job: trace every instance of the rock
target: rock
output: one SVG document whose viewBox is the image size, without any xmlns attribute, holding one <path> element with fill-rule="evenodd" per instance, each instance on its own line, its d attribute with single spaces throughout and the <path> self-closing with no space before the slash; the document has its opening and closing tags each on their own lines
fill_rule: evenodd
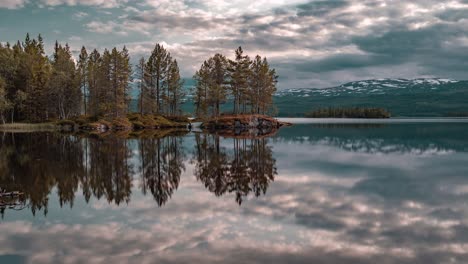
<svg viewBox="0 0 468 264">
<path fill-rule="evenodd" d="M 272 129 L 276 129 L 286 124 L 282 123 L 275 119 L 268 116 L 255 114 L 253 115 L 237 115 L 221 116 L 207 121 L 203 123 L 201 127 L 212 131 L 225 130 L 231 130 L 237 134 L 241 133 L 250 129 L 256 129 L 262 132 L 270 133 Z"/>
</svg>

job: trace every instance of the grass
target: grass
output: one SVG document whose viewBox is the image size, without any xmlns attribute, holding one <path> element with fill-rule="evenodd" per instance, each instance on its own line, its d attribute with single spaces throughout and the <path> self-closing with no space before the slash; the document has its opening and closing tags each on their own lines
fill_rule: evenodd
<svg viewBox="0 0 468 264">
<path fill-rule="evenodd" d="M 214 117 L 210 119 L 206 119 L 203 123 L 201 127 L 208 129 L 231 129 L 237 127 L 252 128 L 252 122 L 255 118 L 259 123 L 254 126 L 261 127 L 278 127 L 283 125 L 275 119 L 271 117 L 265 115 L 257 114 L 239 114 L 237 115 L 222 115 L 218 117 Z"/>
<path fill-rule="evenodd" d="M 187 122 L 182 122 L 178 120 L 176 121 L 172 121 L 162 116 L 152 115 L 129 114 L 128 116 L 128 120 L 133 124 L 134 128 L 139 129 L 147 129 L 162 128 L 166 128 L 185 127 L 186 123 Z M 184 119 L 181 120 L 185 121 Z"/>
<path fill-rule="evenodd" d="M 41 123 L 17 123 L 0 125 L 0 131 L 27 132 L 53 131 L 58 130 L 71 131 L 75 130 L 108 131 L 106 130 L 120 131 L 124 130 L 126 131 L 150 129 L 149 130 L 155 129 L 180 128 L 186 129 L 189 120 L 186 117 L 182 116 L 165 117 L 157 115 L 128 114 L 126 117 L 112 118 L 105 118 L 99 119 L 98 117 L 86 116 L 81 116 L 55 122 Z"/>
</svg>

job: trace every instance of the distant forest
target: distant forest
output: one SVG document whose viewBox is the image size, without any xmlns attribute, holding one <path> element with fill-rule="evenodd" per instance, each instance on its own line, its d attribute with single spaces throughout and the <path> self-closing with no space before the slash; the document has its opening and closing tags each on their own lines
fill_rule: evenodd
<svg viewBox="0 0 468 264">
<path fill-rule="evenodd" d="M 156 115 L 173 116 L 182 114 L 181 105 L 188 92 L 193 93 L 196 117 L 217 116 L 221 114 L 220 105 L 232 101 L 232 114 L 251 113 L 275 114 L 272 97 L 276 90 L 277 77 L 275 70 L 270 68 L 267 59 L 257 55 L 253 60 L 244 54 L 241 46 L 236 50 L 234 60 L 227 59 L 224 55 L 217 54 L 205 61 L 194 75 L 195 85 L 191 91 L 184 90 L 178 63 L 162 45 L 158 44 L 147 58 L 141 58 L 136 65 L 132 67 L 128 50 L 125 46 L 121 49 L 105 49 L 102 53 L 95 49 L 89 53 L 84 46 L 75 62 L 68 44 L 62 45 L 56 41 L 53 54 L 49 58 L 45 53 L 43 40 L 40 34 L 35 40 L 27 34 L 24 42 L 0 44 L 0 117 L 2 122 L 43 122 L 69 119 L 82 115 L 110 119 L 125 117 L 130 111 L 130 85 L 132 81 L 137 81 L 138 97 L 137 112 L 142 115 Z M 136 80 L 132 80 L 132 76 L 136 76 Z"/>
<path fill-rule="evenodd" d="M 390 112 L 382 108 L 365 108 L 361 107 L 345 108 L 334 108 L 330 107 L 328 108 L 324 108 L 312 111 L 305 114 L 306 117 L 313 118 L 390 118 L 391 116 Z"/>
</svg>

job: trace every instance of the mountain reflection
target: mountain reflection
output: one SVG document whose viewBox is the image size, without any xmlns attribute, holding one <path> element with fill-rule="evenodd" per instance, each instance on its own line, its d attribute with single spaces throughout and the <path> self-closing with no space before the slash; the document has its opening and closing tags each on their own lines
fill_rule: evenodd
<svg viewBox="0 0 468 264">
<path fill-rule="evenodd" d="M 269 183 L 273 181 L 277 171 L 272 153 L 272 148 L 268 146 L 266 138 L 241 139 L 237 138 L 233 138 L 233 150 L 229 152 L 226 147 L 221 146 L 220 141 L 220 136 L 208 134 L 196 134 L 196 148 L 193 161 L 195 164 L 195 175 L 205 186 L 208 190 L 218 196 L 228 193 L 235 193 L 236 200 L 240 205 L 245 197 L 252 193 L 257 197 L 266 193 Z"/>
<path fill-rule="evenodd" d="M 297 125 L 292 129 L 286 129 L 280 130 L 275 142 L 285 141 L 293 143 L 306 143 L 314 145 L 320 145 L 332 147 L 351 152 L 361 153 L 384 154 L 396 153 L 403 154 L 407 153 L 419 155 L 436 154 L 445 154 L 451 152 L 464 152 L 468 151 L 468 145 L 465 133 L 459 133 L 466 130 L 466 124 L 452 123 L 446 124 L 442 123 L 430 124 L 420 123 L 410 124 L 393 124 L 389 125 L 383 124 L 305 124 Z"/>
<path fill-rule="evenodd" d="M 48 212 L 48 198 L 51 191 L 57 192 L 60 205 L 73 207 L 76 193 L 81 191 L 87 204 L 91 198 L 102 199 L 117 205 L 130 202 L 131 196 L 136 187 L 144 194 L 151 194 L 159 207 L 165 205 L 177 189 L 188 158 L 184 149 L 182 135 L 163 133 L 156 135 L 143 135 L 137 139 L 128 139 L 128 135 L 114 134 L 98 135 L 66 135 L 50 133 L 18 134 L 6 133 L 0 137 L 0 208 L 2 216 L 7 208 L 23 209 L 29 207 L 34 215 L 39 211 Z M 234 193 L 236 202 L 241 204 L 243 199 L 251 193 L 257 196 L 265 194 L 269 184 L 273 180 L 276 173 L 275 161 L 272 156 L 272 150 L 265 139 L 233 139 L 232 149 L 221 146 L 220 137 L 216 135 L 196 134 L 194 156 L 191 160 L 195 165 L 195 177 L 204 183 L 207 189 L 219 196 L 228 193 Z M 12 197 L 5 195 L 13 192 L 22 194 Z M 133 186 L 136 181 L 138 186 Z"/>
</svg>

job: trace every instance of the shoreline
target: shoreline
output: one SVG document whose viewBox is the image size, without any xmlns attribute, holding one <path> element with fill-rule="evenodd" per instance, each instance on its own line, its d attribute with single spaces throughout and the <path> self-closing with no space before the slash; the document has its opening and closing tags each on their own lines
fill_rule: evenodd
<svg viewBox="0 0 468 264">
<path fill-rule="evenodd" d="M 291 126 L 291 123 L 280 121 L 277 118 L 256 114 L 228 115 L 210 118 L 193 122 L 193 119 L 179 116 L 167 117 L 152 115 L 129 114 L 127 117 L 123 117 L 111 119 L 103 119 L 87 117 L 81 117 L 53 122 L 39 123 L 12 123 L 0 124 L 0 132 L 51 132 L 55 131 L 66 132 L 76 132 L 99 133 L 117 132 L 128 131 L 132 132 L 175 129 L 181 129 L 189 131 L 193 128 L 200 128 L 207 131 L 212 132 L 240 131 L 244 132 L 248 130 L 256 129 L 265 130 L 263 129 L 273 130 L 285 126 Z M 194 123 L 200 124 L 194 127 Z"/>
<path fill-rule="evenodd" d="M 468 123 L 468 118 L 458 117 L 397 117 L 377 119 L 372 118 L 368 119 L 362 118 L 316 118 L 296 117 L 292 118 L 286 117 L 279 117 L 278 120 L 285 122 L 289 122 L 293 124 L 393 124 L 412 123 L 416 124 L 421 123 Z"/>
<path fill-rule="evenodd" d="M 58 125 L 54 123 L 48 122 L 46 123 L 12 123 L 0 124 L 0 132 L 14 132 L 19 133 L 38 132 L 50 132 L 57 131 L 58 129 Z"/>
<path fill-rule="evenodd" d="M 295 117 L 275 117 L 273 118 L 284 125 L 279 127 L 297 124 L 325 124 L 329 123 L 334 124 L 387 124 L 410 123 L 468 123 L 468 117 L 396 117 L 380 119 L 348 118 L 317 118 Z M 63 125 L 51 122 L 47 122 L 45 123 L 12 123 L 0 124 L 0 132 L 14 132 L 18 133 L 39 132 L 47 132 L 60 131 L 69 132 L 73 131 L 80 132 L 101 132 L 97 129 L 76 129 L 78 130 L 62 129 Z M 180 124 L 177 126 L 167 126 L 150 128 L 108 129 L 104 131 L 101 131 L 102 133 L 116 131 L 128 130 L 136 132 L 143 131 L 177 129 L 189 129 L 190 124 L 199 123 L 201 122 L 189 122 L 185 124 Z M 226 129 L 214 129 L 214 131 L 222 131 Z M 192 126 L 193 129 L 199 127 L 195 126 Z"/>
</svg>

